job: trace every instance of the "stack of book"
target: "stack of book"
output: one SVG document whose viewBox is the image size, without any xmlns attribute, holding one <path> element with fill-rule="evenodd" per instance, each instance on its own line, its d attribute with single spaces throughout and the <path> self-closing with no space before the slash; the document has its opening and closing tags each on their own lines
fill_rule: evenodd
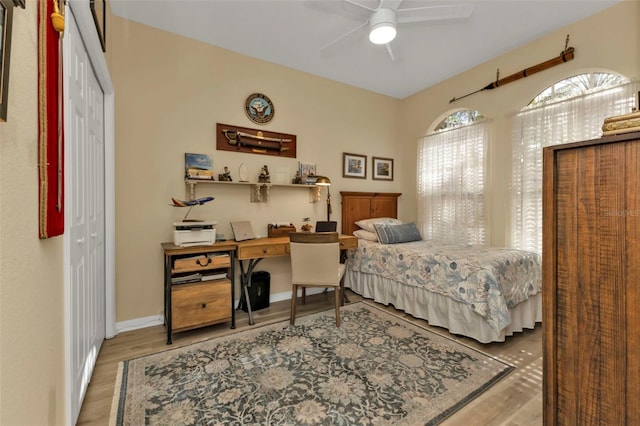
<svg viewBox="0 0 640 426">
<path fill-rule="evenodd" d="M 603 132 L 603 136 L 639 131 L 640 131 L 640 112 L 635 111 L 635 107 L 633 113 L 606 118 L 602 127 Z"/>
<path fill-rule="evenodd" d="M 301 182 L 299 183 L 311 185 L 315 184 L 316 180 L 316 164 L 308 164 L 299 162 L 298 169 L 298 173 L 301 178 Z"/>
<path fill-rule="evenodd" d="M 173 277 L 172 276 L 171 281 L 172 285 L 184 284 L 189 283 L 215 280 L 219 279 L 223 279 L 227 277 L 227 273 L 214 273 L 208 274 L 196 273 L 185 275 Z"/>
</svg>

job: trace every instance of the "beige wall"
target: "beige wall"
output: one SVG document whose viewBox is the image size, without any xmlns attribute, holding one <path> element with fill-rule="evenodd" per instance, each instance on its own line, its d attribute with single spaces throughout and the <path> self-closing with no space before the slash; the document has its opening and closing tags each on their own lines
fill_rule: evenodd
<svg viewBox="0 0 640 426">
<path fill-rule="evenodd" d="M 487 209 L 490 244 L 508 245 L 510 213 L 510 171 L 511 155 L 508 118 L 540 91 L 556 81 L 577 73 L 598 70 L 616 71 L 631 78 L 638 77 L 638 2 L 628 1 L 581 22 L 569 26 L 401 101 L 385 97 L 237 54 L 114 17 L 112 36 L 112 76 L 116 90 L 117 312 L 118 322 L 162 313 L 162 255 L 158 243 L 172 239 L 171 224 L 185 212 L 168 206 L 170 197 L 186 196 L 182 177 L 184 152 L 211 153 L 216 171 L 227 165 L 236 179 L 239 165 L 244 162 L 254 177 L 262 164 L 268 164 L 273 176 L 283 168 L 293 177 L 298 160 L 318 164 L 318 172 L 332 178 L 333 219 L 340 221 L 340 190 L 402 191 L 399 216 L 404 220 L 416 219 L 416 142 L 444 114 L 460 108 L 474 108 L 493 120 L 487 186 L 489 193 Z M 271 203 L 249 203 L 249 188 L 218 185 L 199 185 L 196 196 L 216 196 L 216 201 L 194 209 L 191 216 L 218 221 L 218 231 L 231 238 L 230 220 L 250 219 L 257 233 L 264 236 L 268 222 L 291 221 L 299 227 L 302 218 L 324 219 L 325 203 L 310 204 L 306 190 L 273 188 Z M 298 159 L 288 159 L 215 150 L 215 126 L 216 122 L 259 128 L 244 116 L 243 101 L 252 92 L 266 93 L 277 108 L 273 121 L 263 128 L 298 135 Z M 564 48 L 566 34 L 577 53 L 574 60 L 509 85 L 449 104 L 450 99 L 473 91 L 491 82 L 498 67 L 503 77 L 558 55 Z M 372 182 L 370 169 L 367 180 L 342 179 L 341 158 L 343 151 L 367 155 L 369 170 L 372 155 L 395 158 L 395 182 Z M 270 270 L 272 294 L 283 293 L 290 289 L 287 258 L 264 260 L 260 269 Z"/>
<path fill-rule="evenodd" d="M 45 240 L 38 239 L 38 180 L 37 59 L 37 6 L 29 1 L 26 9 L 15 9 L 12 40 L 10 82 L 7 123 L 0 123 L 0 425 L 63 425 L 65 416 L 63 285 L 62 237 Z"/>
<path fill-rule="evenodd" d="M 342 152 L 349 152 L 367 155 L 369 170 L 372 155 L 396 158 L 396 171 L 404 167 L 396 150 L 399 143 L 396 133 L 400 101 L 251 58 L 114 17 L 111 28 L 112 74 L 116 95 L 116 185 L 117 321 L 157 315 L 163 311 L 163 264 L 160 242 L 172 240 L 172 222 L 178 221 L 186 211 L 169 206 L 171 197 L 185 198 L 184 167 L 184 152 L 212 154 L 216 174 L 228 165 L 236 181 L 240 163 L 245 163 L 254 182 L 261 166 L 267 164 L 274 181 L 279 169 L 292 179 L 299 161 L 317 164 L 317 173 L 330 176 L 334 220 L 340 221 L 340 191 L 351 190 L 399 191 L 402 185 L 401 174 L 392 182 L 372 182 L 370 169 L 367 180 L 342 178 Z M 310 203 L 308 190 L 296 188 L 272 188 L 270 203 L 251 203 L 248 187 L 199 184 L 196 197 L 215 196 L 215 201 L 193 209 L 189 217 L 217 220 L 219 232 L 232 239 L 231 220 L 250 220 L 257 234 L 266 236 L 267 223 L 291 221 L 299 228 L 304 217 L 311 217 L 312 221 L 326 219 L 326 202 Z M 215 128 L 217 122 L 297 135 L 297 159 L 215 150 Z M 251 123 L 244 113 L 244 100 L 254 91 L 268 95 L 275 105 L 275 116 L 267 126 Z M 264 260 L 260 268 L 271 272 L 271 290 L 273 294 L 290 291 L 288 258 Z"/>
<path fill-rule="evenodd" d="M 417 140 L 431 129 L 444 114 L 461 108 L 476 109 L 488 118 L 493 119 L 491 142 L 489 149 L 489 172 L 487 178 L 489 196 L 486 216 L 490 227 L 490 243 L 496 245 L 508 245 L 510 214 L 511 143 L 510 137 L 509 118 L 545 88 L 562 79 L 580 73 L 600 70 L 616 72 L 636 80 L 640 75 L 640 39 L 638 27 L 640 12 L 640 2 L 630 0 L 608 9 L 594 16 L 550 34 L 523 47 L 496 58 L 428 89 L 403 100 L 400 126 L 403 141 L 406 145 L 403 174 L 403 192 L 408 195 L 416 192 L 415 180 Z M 480 89 L 495 80 L 496 70 L 500 69 L 501 76 L 505 77 L 539 63 L 558 56 L 564 48 L 566 35 L 570 35 L 570 46 L 575 47 L 575 59 L 566 63 L 490 91 L 485 91 L 450 104 L 449 100 Z M 415 197 L 407 196 L 404 201 L 407 211 L 417 212 Z"/>
<path fill-rule="evenodd" d="M 169 207 L 169 197 L 186 195 L 182 179 L 183 155 L 185 151 L 212 153 L 216 170 L 229 165 L 234 176 L 243 161 L 254 174 L 262 164 L 268 164 L 273 174 L 280 168 L 294 171 L 298 160 L 318 163 L 318 171 L 331 177 L 334 218 L 339 220 L 339 190 L 402 191 L 400 215 L 404 220 L 415 219 L 415 165 L 416 141 L 435 120 L 452 108 L 473 107 L 494 120 L 494 137 L 491 149 L 490 201 L 491 239 L 498 244 L 506 239 L 510 150 L 506 118 L 547 85 L 577 72 L 606 68 L 636 79 L 640 71 L 638 24 L 640 20 L 640 4 L 631 0 L 577 24 L 568 27 L 406 99 L 398 101 L 197 43 L 118 19 L 109 28 L 109 56 L 116 93 L 117 321 L 123 321 L 158 314 L 162 309 L 162 254 L 158 243 L 171 239 L 171 222 L 180 218 L 183 211 Z M 62 237 L 40 241 L 37 236 L 37 9 L 30 2 L 25 10 L 15 10 L 8 123 L 0 123 L 0 425 L 56 425 L 64 423 L 64 330 Z M 310 205 L 305 189 L 274 189 L 271 204 L 249 204 L 248 189 L 210 185 L 198 190 L 198 196 L 213 195 L 217 200 L 193 211 L 191 215 L 219 220 L 220 231 L 230 236 L 228 221 L 238 218 L 251 219 L 257 232 L 264 234 L 268 221 L 292 220 L 298 225 L 302 217 L 325 218 L 324 203 Z M 294 160 L 214 151 L 214 131 L 216 121 L 252 127 L 241 107 L 248 93 L 265 92 L 275 102 L 276 116 L 268 128 L 298 135 L 298 158 Z M 492 80 L 498 67 L 505 76 L 559 54 L 567 32 L 576 51 L 575 60 L 507 86 L 449 105 L 449 99 L 481 88 Z M 343 151 L 395 158 L 396 180 L 390 183 L 365 180 L 341 178 L 341 156 Z M 285 260 L 264 263 L 271 272 L 274 291 L 285 289 L 288 265 Z"/>
</svg>

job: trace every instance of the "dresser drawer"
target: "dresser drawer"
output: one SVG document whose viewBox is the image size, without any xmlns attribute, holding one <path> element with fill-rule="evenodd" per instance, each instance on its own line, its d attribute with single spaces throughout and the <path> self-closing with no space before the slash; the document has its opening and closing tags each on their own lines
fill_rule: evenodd
<svg viewBox="0 0 640 426">
<path fill-rule="evenodd" d="M 230 255 L 218 256 L 213 255 L 211 256 L 203 255 L 198 257 L 180 258 L 176 259 L 173 266 L 172 273 L 181 272 L 190 272 L 194 271 L 230 267 Z"/>
<path fill-rule="evenodd" d="M 184 329 L 223 322 L 230 320 L 232 315 L 231 298 L 231 282 L 227 279 L 212 282 L 177 285 L 172 287 L 171 295 L 172 311 L 172 330 Z"/>
</svg>

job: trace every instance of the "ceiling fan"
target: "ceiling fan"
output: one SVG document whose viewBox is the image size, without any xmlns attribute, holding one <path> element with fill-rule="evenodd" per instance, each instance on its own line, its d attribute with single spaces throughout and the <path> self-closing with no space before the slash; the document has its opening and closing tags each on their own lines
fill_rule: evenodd
<svg viewBox="0 0 640 426">
<path fill-rule="evenodd" d="M 375 9 L 355 0 L 341 0 L 344 2 L 368 12 L 368 19 L 359 25 L 321 48 L 322 51 L 336 44 L 367 26 L 369 30 L 369 40 L 374 44 L 384 45 L 392 61 L 396 61 L 390 43 L 396 37 L 398 24 L 419 22 L 451 20 L 468 18 L 473 10 L 473 5 L 469 3 L 449 3 L 437 5 L 399 8 L 403 0 L 380 0 L 378 5 Z"/>
</svg>

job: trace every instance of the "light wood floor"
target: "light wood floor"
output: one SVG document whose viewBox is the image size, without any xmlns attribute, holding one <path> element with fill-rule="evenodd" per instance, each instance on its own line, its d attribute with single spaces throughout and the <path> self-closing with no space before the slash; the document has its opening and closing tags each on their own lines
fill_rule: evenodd
<svg viewBox="0 0 640 426">
<path fill-rule="evenodd" d="M 517 368 L 508 376 L 449 418 L 443 425 L 482 425 L 537 426 L 542 424 L 542 331 L 539 325 L 535 329 L 516 334 L 503 343 L 480 344 L 471 339 L 454 336 L 440 328 L 428 326 L 426 322 L 402 313 L 389 306 L 384 309 L 401 314 L 408 320 L 449 336 L 459 341 L 497 357 Z M 146 355 L 249 328 L 247 313 L 236 310 L 236 330 L 231 330 L 227 323 L 186 332 L 173 334 L 173 345 L 167 347 L 165 326 L 158 326 L 122 333 L 104 342 L 79 416 L 78 425 L 104 425 L 108 424 L 118 365 L 121 361 Z M 289 319 L 289 301 L 272 303 L 268 308 L 253 313 L 257 325 Z M 298 316 L 333 308 L 333 293 L 307 296 L 307 304 L 298 306 Z M 351 302 L 362 300 L 359 296 L 347 291 Z"/>
</svg>

